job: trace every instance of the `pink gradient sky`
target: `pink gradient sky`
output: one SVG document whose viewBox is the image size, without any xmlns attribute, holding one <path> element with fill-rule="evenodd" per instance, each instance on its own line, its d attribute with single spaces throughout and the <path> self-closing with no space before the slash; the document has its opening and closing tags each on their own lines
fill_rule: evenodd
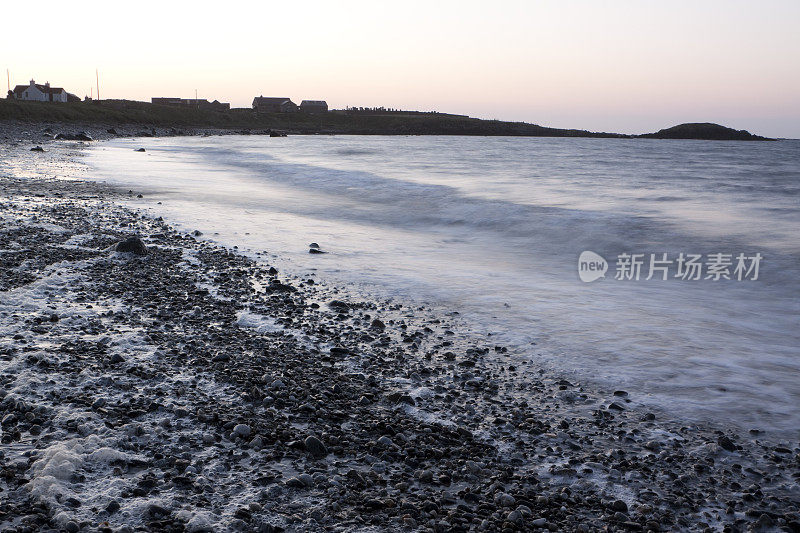
<svg viewBox="0 0 800 533">
<path fill-rule="evenodd" d="M 525 0 L 471 1 L 396 1 L 200 2 L 57 2 L 47 0 L 34 3 L 5 3 L 1 11 L 5 22 L 0 33 L 0 66 L 10 69 L 13 84 L 48 81 L 82 97 L 91 91 L 96 66 L 100 71 L 102 97 L 148 100 L 153 96 L 201 97 L 231 102 L 236 107 L 249 106 L 254 95 L 288 96 L 294 99 L 326 99 L 333 108 L 354 105 L 442 111 L 555 126 L 640 134 L 687 121 L 711 121 L 769 136 L 800 137 L 800 2 L 793 0 L 737 1 L 543 1 Z"/>
</svg>

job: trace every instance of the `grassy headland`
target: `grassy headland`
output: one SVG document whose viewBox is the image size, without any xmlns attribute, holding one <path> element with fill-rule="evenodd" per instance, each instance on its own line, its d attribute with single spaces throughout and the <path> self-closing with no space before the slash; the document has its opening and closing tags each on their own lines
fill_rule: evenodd
<svg viewBox="0 0 800 533">
<path fill-rule="evenodd" d="M 339 111 L 318 114 L 288 113 L 256 114 L 252 109 L 237 109 L 221 111 L 174 107 L 126 100 L 105 100 L 100 103 L 52 103 L 6 100 L 0 100 L 0 120 L 14 120 L 34 122 L 51 122 L 101 125 L 112 127 L 127 125 L 138 125 L 142 127 L 203 128 L 250 130 L 279 130 L 305 134 L 448 135 L 583 137 L 625 137 L 621 134 L 588 132 L 583 130 L 550 128 L 522 122 L 505 122 L 438 113 L 391 112 L 362 114 Z"/>
<path fill-rule="evenodd" d="M 34 123 L 58 123 L 107 128 L 132 127 L 144 130 L 150 128 L 196 129 L 203 128 L 241 132 L 263 133 L 269 131 L 280 131 L 299 134 L 417 135 L 459 135 L 492 136 L 628 138 L 731 140 L 759 141 L 771 139 L 711 123 L 689 123 L 642 135 L 632 135 L 571 129 L 550 128 L 528 123 L 478 119 L 455 114 L 393 111 L 369 112 L 365 113 L 339 110 L 316 114 L 298 113 L 256 113 L 247 107 L 226 111 L 177 107 L 127 100 L 105 100 L 101 102 L 55 103 L 9 100 L 0 100 L 0 121 L 11 120 Z"/>
</svg>

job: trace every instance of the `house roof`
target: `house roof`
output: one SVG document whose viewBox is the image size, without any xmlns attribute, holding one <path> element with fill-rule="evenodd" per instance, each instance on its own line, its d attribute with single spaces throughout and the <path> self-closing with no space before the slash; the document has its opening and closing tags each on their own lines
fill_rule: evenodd
<svg viewBox="0 0 800 533">
<path fill-rule="evenodd" d="M 45 94 L 59 94 L 66 91 L 62 88 L 56 87 L 49 87 L 45 85 L 39 84 L 35 84 L 35 87 L 40 91 Z M 17 85 L 13 90 L 15 94 L 21 94 L 32 85 Z"/>
<path fill-rule="evenodd" d="M 326 101 L 316 100 L 304 100 L 301 102 L 301 106 L 306 105 L 311 105 L 320 106 L 324 105 L 327 106 L 327 102 Z"/>
<path fill-rule="evenodd" d="M 265 97 L 261 96 L 259 97 L 255 97 L 253 103 L 259 105 L 268 104 L 279 105 L 287 102 L 291 102 L 290 98 L 282 97 Z"/>
</svg>

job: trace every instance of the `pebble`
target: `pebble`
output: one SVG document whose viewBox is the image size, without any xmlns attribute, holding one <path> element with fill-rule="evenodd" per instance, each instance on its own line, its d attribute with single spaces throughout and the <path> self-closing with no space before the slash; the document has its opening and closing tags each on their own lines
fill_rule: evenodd
<svg viewBox="0 0 800 533">
<path fill-rule="evenodd" d="M 329 453 L 325 445 L 316 436 L 310 435 L 304 441 L 304 445 L 306 450 L 314 456 L 318 458 L 323 457 Z"/>
<path fill-rule="evenodd" d="M 245 438 L 249 436 L 251 432 L 250 426 L 242 423 L 243 424 L 237 424 L 233 429 L 234 435 L 241 438 Z"/>
</svg>

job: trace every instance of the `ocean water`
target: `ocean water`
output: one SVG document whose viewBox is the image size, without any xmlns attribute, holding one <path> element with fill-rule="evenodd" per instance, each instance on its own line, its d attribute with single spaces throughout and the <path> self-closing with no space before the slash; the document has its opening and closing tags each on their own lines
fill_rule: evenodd
<svg viewBox="0 0 800 533">
<path fill-rule="evenodd" d="M 92 178 L 126 186 L 147 196 L 131 203 L 224 244 L 278 255 L 269 262 L 299 274 L 314 269 L 321 278 L 345 285 L 356 293 L 428 305 L 438 312 L 458 311 L 474 335 L 508 347 L 512 358 L 523 358 L 607 390 L 626 389 L 639 401 L 691 420 L 707 420 L 789 437 L 800 436 L 800 158 L 800 141 L 757 143 L 607 139 L 325 136 L 231 136 L 118 140 L 97 144 L 86 156 Z M 679 254 L 700 254 L 704 269 L 701 280 L 677 279 L 678 263 L 667 265 L 667 281 L 660 272 L 647 281 L 650 253 L 675 261 Z M 608 261 L 605 277 L 587 284 L 578 275 L 578 257 L 588 249 Z M 644 254 L 640 279 L 615 279 L 619 254 Z M 731 254 L 728 279 L 705 279 L 714 254 Z M 760 253 L 758 279 L 752 272 L 736 280 L 737 255 L 745 253 L 746 267 Z M 310 242 L 317 242 L 328 254 L 308 255 Z"/>
</svg>

